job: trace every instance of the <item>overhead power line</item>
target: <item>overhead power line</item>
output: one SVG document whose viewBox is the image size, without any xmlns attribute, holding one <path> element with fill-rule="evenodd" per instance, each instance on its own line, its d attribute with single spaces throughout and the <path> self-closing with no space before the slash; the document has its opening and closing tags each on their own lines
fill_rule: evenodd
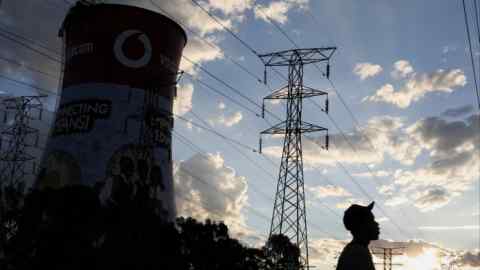
<svg viewBox="0 0 480 270">
<path fill-rule="evenodd" d="M 391 222 L 393 222 L 392 219 Z M 224 83 L 225 85 L 225 82 Z M 258 105 L 257 104 L 257 106 L 258 106 Z M 273 115 L 273 114 L 272 113 L 272 115 Z"/>
<path fill-rule="evenodd" d="M 475 91 L 477 99 L 477 104 L 480 111 L 480 96 L 477 79 L 477 73 L 474 58 L 472 46 L 471 35 L 466 5 L 464 0 L 462 0 L 463 12 L 464 13 L 465 27 L 466 28 L 468 45 L 469 47 L 470 57 L 474 78 Z"/>
</svg>

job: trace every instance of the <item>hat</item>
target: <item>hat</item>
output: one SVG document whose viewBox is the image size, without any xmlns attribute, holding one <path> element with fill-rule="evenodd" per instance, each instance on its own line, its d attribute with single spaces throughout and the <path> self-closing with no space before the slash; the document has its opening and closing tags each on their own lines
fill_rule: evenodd
<svg viewBox="0 0 480 270">
<path fill-rule="evenodd" d="M 357 228 L 362 224 L 364 220 L 370 216 L 375 202 L 371 202 L 368 206 L 363 206 L 355 204 L 351 205 L 344 213 L 343 222 L 347 230 L 351 231 L 356 228 Z"/>
</svg>

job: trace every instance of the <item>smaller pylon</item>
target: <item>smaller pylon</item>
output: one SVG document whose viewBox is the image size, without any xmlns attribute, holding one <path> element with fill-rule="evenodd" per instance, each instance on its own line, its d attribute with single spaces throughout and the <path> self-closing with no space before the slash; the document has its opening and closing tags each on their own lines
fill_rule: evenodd
<svg viewBox="0 0 480 270">
<path fill-rule="evenodd" d="M 47 96 L 22 96 L 18 97 L 4 99 L 1 103 L 4 111 L 3 122 L 7 126 L 0 134 L 0 163 L 1 167 L 0 172 L 0 255 L 3 250 L 3 246 L 7 238 L 11 235 L 15 228 L 15 224 L 6 219 L 7 213 L 19 207 L 21 195 L 24 191 L 25 185 L 25 177 L 29 174 L 27 166 L 30 163 L 36 158 L 29 153 L 29 149 L 33 147 L 38 147 L 39 135 L 39 130 L 31 126 L 31 120 L 41 120 L 43 107 L 42 99 Z M 32 165 L 31 173 L 34 173 Z"/>
<path fill-rule="evenodd" d="M 372 252 L 372 254 L 379 255 L 383 256 L 383 262 L 380 264 L 383 264 L 383 269 L 386 270 L 392 270 L 394 265 L 397 266 L 401 266 L 402 264 L 397 263 L 393 263 L 393 256 L 396 256 L 403 255 L 403 252 L 396 252 L 396 250 L 406 249 L 404 248 L 406 247 L 375 247 L 375 249 L 380 249 L 380 251 L 376 251 Z"/>
</svg>

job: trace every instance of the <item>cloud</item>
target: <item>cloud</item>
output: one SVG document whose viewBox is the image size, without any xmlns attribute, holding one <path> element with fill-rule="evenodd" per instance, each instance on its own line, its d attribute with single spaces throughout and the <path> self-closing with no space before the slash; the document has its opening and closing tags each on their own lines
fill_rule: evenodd
<svg viewBox="0 0 480 270">
<path fill-rule="evenodd" d="M 398 195 L 393 197 L 392 197 L 386 200 L 384 204 L 387 206 L 391 206 L 392 207 L 407 203 L 409 202 L 409 198 L 403 195 Z M 392 195 L 394 194 L 389 194 Z"/>
<path fill-rule="evenodd" d="M 479 230 L 480 228 L 480 226 L 478 225 L 464 225 L 460 226 L 421 226 L 417 228 L 421 230 L 432 231 L 438 231 L 463 230 Z"/>
<path fill-rule="evenodd" d="M 285 24 L 288 20 L 288 16 L 287 15 L 290 10 L 295 9 L 304 9 L 308 8 L 309 0 L 287 0 L 283 1 L 272 1 L 269 5 L 265 5 L 257 4 L 254 10 L 255 17 L 262 20 L 266 22 L 276 22 L 281 24 Z"/>
<path fill-rule="evenodd" d="M 314 194 L 314 196 L 318 198 L 333 197 L 347 197 L 351 196 L 351 193 L 347 191 L 343 188 L 339 186 L 328 185 L 326 186 L 306 186 L 306 189 L 313 194 Z"/>
<path fill-rule="evenodd" d="M 247 10 L 252 9 L 254 2 L 253 0 L 209 0 L 209 6 L 210 6 L 215 9 L 221 10 L 225 15 L 229 15 L 242 13 L 246 11 Z"/>
<path fill-rule="evenodd" d="M 190 61 L 184 60 L 183 58 L 180 65 L 180 69 L 190 73 L 196 74 L 197 70 L 190 60 L 200 65 L 205 62 L 209 62 L 221 59 L 223 59 L 224 55 L 222 50 L 218 47 L 213 47 L 208 44 L 197 37 L 191 37 L 188 42 L 185 48 L 183 53 Z M 215 44 L 216 40 L 212 38 L 208 38 L 211 42 Z"/>
<path fill-rule="evenodd" d="M 477 168 L 480 161 L 478 153 L 480 149 L 480 132 L 477 126 L 480 119 L 480 115 L 471 115 L 454 121 L 438 117 L 428 117 L 407 125 L 404 119 L 388 116 L 374 117 L 368 120 L 367 124 L 354 132 L 345 134 L 347 138 L 355 147 L 356 151 L 338 134 L 331 134 L 331 147 L 328 152 L 321 149 L 316 143 L 323 144 L 324 137 L 315 138 L 315 144 L 309 140 L 303 140 L 304 167 L 308 169 L 329 166 L 337 166 L 337 161 L 342 163 L 355 165 L 362 164 L 369 165 L 382 163 L 386 160 L 392 159 L 407 167 L 403 167 L 394 171 L 377 170 L 372 172 L 376 177 L 391 177 L 392 180 L 379 187 L 378 192 L 389 197 L 386 202 L 390 207 L 410 203 L 422 211 L 431 211 L 441 208 L 471 188 L 478 174 Z M 263 153 L 276 158 L 282 157 L 282 146 L 264 147 Z M 356 177 L 372 177 L 371 172 L 359 172 L 352 175 Z M 421 154 L 425 158 L 414 167 Z M 344 207 L 346 203 L 340 203 L 338 207 Z M 375 151 L 371 145 L 375 146 Z"/>
<path fill-rule="evenodd" d="M 209 122 L 214 125 L 216 124 L 220 124 L 227 127 L 231 127 L 239 123 L 243 118 L 243 114 L 239 111 L 238 111 L 233 114 L 229 116 L 227 116 L 223 114 L 216 117 L 212 119 L 209 119 Z"/>
<path fill-rule="evenodd" d="M 388 171 L 382 170 L 378 170 L 380 171 L 371 171 L 356 173 L 351 174 L 356 177 L 372 177 L 372 173 L 375 177 L 385 177 L 393 175 L 391 174 L 393 173 Z"/>
<path fill-rule="evenodd" d="M 189 112 L 192 108 L 192 100 L 194 89 L 194 88 L 193 84 L 184 84 L 180 85 L 177 91 L 177 96 L 174 101 L 173 112 L 176 116 L 181 116 Z"/>
<path fill-rule="evenodd" d="M 223 27 L 210 18 L 207 14 L 189 0 L 162 1 L 156 0 L 151 1 L 157 6 L 158 6 L 167 13 L 166 15 L 177 21 L 198 32 L 202 35 L 205 35 L 224 31 Z M 210 4 L 206 3 L 202 3 L 204 8 L 208 10 L 212 8 L 217 8 L 223 11 L 227 11 L 229 8 L 227 4 L 222 5 L 220 2 L 239 2 L 237 1 L 214 1 L 210 1 Z M 219 18 L 218 19 L 221 23 L 232 29 L 235 22 L 236 16 L 233 16 L 227 19 Z M 241 7 L 235 4 L 230 5 L 235 11 L 239 10 L 234 8 Z M 135 5 L 140 5 L 135 1 L 128 1 Z M 163 13 L 160 9 L 156 11 Z"/>
<path fill-rule="evenodd" d="M 478 251 L 476 252 L 466 252 L 460 255 L 455 261 L 455 263 L 461 266 L 480 267 L 480 252 Z"/>
<path fill-rule="evenodd" d="M 410 74 L 414 72 L 414 70 L 409 61 L 405 60 L 400 60 L 396 62 L 395 62 L 393 66 L 393 70 L 391 73 L 392 77 L 396 79 L 404 78 L 408 76 Z"/>
<path fill-rule="evenodd" d="M 413 74 L 404 84 L 399 90 L 395 90 L 394 86 L 390 84 L 386 84 L 377 90 L 374 95 L 365 97 L 362 101 L 379 102 L 383 102 L 392 104 L 400 108 L 406 108 L 410 106 L 412 102 L 416 102 L 425 97 L 428 93 L 437 92 L 442 92 L 449 93 L 453 92 L 455 88 L 465 86 L 467 82 L 466 77 L 463 71 L 459 69 L 455 69 L 447 70 L 439 69 L 431 74 Z"/>
<path fill-rule="evenodd" d="M 442 113 L 442 116 L 450 117 L 454 118 L 464 116 L 473 112 L 474 108 L 473 105 L 466 105 L 460 107 L 447 109 L 447 110 Z"/>
<path fill-rule="evenodd" d="M 330 137 L 331 146 L 328 152 L 319 147 L 324 144 L 324 137 L 314 138 L 313 141 L 309 139 L 303 140 L 303 145 L 304 164 L 307 170 L 318 166 L 336 166 L 338 162 L 350 164 L 377 164 L 382 162 L 387 154 L 395 160 L 399 161 L 403 164 L 413 164 L 416 158 L 421 151 L 404 132 L 405 124 L 402 118 L 388 116 L 372 117 L 363 128 L 350 133 L 346 133 L 347 141 L 344 138 L 342 134 L 331 134 Z M 263 152 L 274 157 L 281 157 L 282 148 L 278 146 L 264 148 Z M 355 149 L 350 145 L 354 145 Z M 372 176 L 369 174 L 364 176 Z"/>
<path fill-rule="evenodd" d="M 451 196 L 447 190 L 441 187 L 433 187 L 421 192 L 417 193 L 416 198 L 414 205 L 423 212 L 434 210 L 442 207 L 446 205 L 451 200 Z"/>
<path fill-rule="evenodd" d="M 408 193 L 413 201 L 415 206 L 422 211 L 429 211 L 437 209 L 446 205 L 454 198 L 471 188 L 479 172 L 471 169 L 477 167 L 480 162 L 478 154 L 480 150 L 480 133 L 477 126 L 480 119 L 479 114 L 466 117 L 462 120 L 448 121 L 439 117 L 429 117 L 416 122 L 406 129 L 407 134 L 422 152 L 427 152 L 429 159 L 426 165 L 412 170 L 397 170 L 394 175 L 394 184 L 401 189 L 401 193 Z"/>
<path fill-rule="evenodd" d="M 370 77 L 373 77 L 379 74 L 384 69 L 379 65 L 374 64 L 366 62 L 365 62 L 363 63 L 357 63 L 354 68 L 353 71 L 355 74 L 359 76 L 361 80 L 364 80 Z"/>
<path fill-rule="evenodd" d="M 395 251 L 402 252 L 404 255 L 398 255 L 393 257 L 393 263 L 399 263 L 404 265 L 396 266 L 396 269 L 404 270 L 419 269 L 443 269 L 441 264 L 452 262 L 454 259 L 451 254 L 459 253 L 458 251 L 448 250 L 436 244 L 423 241 L 414 240 L 406 241 L 398 241 L 379 240 L 371 242 L 369 247 L 372 251 L 381 253 L 377 255 L 373 255 L 375 261 L 383 261 L 383 255 L 382 248 L 402 248 Z M 350 240 L 342 240 L 326 238 L 311 238 L 309 242 L 309 258 L 312 265 L 319 265 L 321 269 L 325 268 L 330 268 L 336 265 L 339 255 Z M 468 252 L 458 256 L 457 262 L 461 265 L 461 259 L 465 258 L 464 263 L 473 266 L 477 261 L 476 253 L 470 253 L 474 256 L 467 255 Z"/>
<path fill-rule="evenodd" d="M 364 205 L 368 205 L 368 203 L 361 199 L 349 198 L 345 200 L 345 201 L 337 203 L 335 206 L 339 209 L 346 209 L 353 204 Z"/>
<path fill-rule="evenodd" d="M 220 110 L 224 110 L 226 108 L 226 104 L 224 102 L 220 102 L 218 105 L 218 107 Z"/>
<path fill-rule="evenodd" d="M 343 249 L 345 245 L 350 241 L 346 240 L 339 240 L 327 238 L 322 238 L 318 239 L 309 239 L 309 259 L 311 265 L 327 265 L 332 266 L 336 265 L 339 255 Z"/>
<path fill-rule="evenodd" d="M 234 169 L 225 165 L 223 157 L 219 154 L 208 154 L 207 156 L 196 154 L 187 160 L 176 163 L 174 167 L 174 176 L 176 199 L 177 211 L 180 216 L 191 216 L 200 220 L 204 220 L 208 218 L 216 220 L 223 220 L 234 233 L 250 234 L 245 223 L 245 218 L 241 211 L 247 204 L 247 191 L 248 185 L 245 177 L 238 175 Z"/>
<path fill-rule="evenodd" d="M 389 221 L 390 219 L 386 217 L 379 217 L 381 218 L 376 218 L 376 221 L 379 223 L 383 223 Z"/>
</svg>

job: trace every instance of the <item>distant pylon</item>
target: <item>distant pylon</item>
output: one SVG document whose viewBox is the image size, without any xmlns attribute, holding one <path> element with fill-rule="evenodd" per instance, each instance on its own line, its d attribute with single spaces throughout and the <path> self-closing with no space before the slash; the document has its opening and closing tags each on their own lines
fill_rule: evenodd
<svg viewBox="0 0 480 270">
<path fill-rule="evenodd" d="M 383 256 L 383 262 L 382 262 L 384 270 L 392 270 L 392 269 L 394 265 L 399 266 L 403 265 L 398 263 L 393 263 L 393 256 L 403 255 L 403 252 L 395 252 L 395 250 L 403 249 L 406 247 L 375 247 L 375 249 L 379 249 L 382 251 L 372 252 L 374 254 Z"/>
<path fill-rule="evenodd" d="M 1 148 L 0 160 L 2 163 L 0 174 L 1 185 L 11 185 L 16 186 L 22 181 L 27 174 L 26 169 L 27 162 L 34 160 L 34 157 L 28 153 L 28 148 L 37 147 L 39 138 L 39 130 L 31 126 L 31 120 L 41 120 L 43 106 L 42 99 L 46 96 L 21 96 L 19 97 L 3 99 L 2 103 L 4 110 L 4 122 L 8 122 L 9 115 L 13 115 L 12 122 L 8 127 L 1 132 L 1 137 L 0 144 Z"/>
<path fill-rule="evenodd" d="M 5 218 L 7 212 L 18 206 L 19 201 L 10 199 L 8 195 L 13 193 L 18 194 L 24 192 L 25 182 L 25 178 L 28 174 L 27 165 L 36 158 L 28 153 L 28 149 L 34 147 L 38 147 L 39 134 L 39 130 L 31 126 L 31 120 L 41 119 L 43 106 L 42 99 L 46 96 L 21 96 L 17 97 L 4 99 L 1 103 L 4 110 L 3 121 L 7 127 L 1 131 L 0 144 L 0 224 L 0 253 L 2 250 L 3 244 L 6 238 L 9 234 L 9 228 L 4 226 L 6 222 Z M 34 173 L 33 163 L 30 172 Z M 6 192 L 8 188 L 9 192 Z"/>
<path fill-rule="evenodd" d="M 288 84 L 264 98 L 262 116 L 264 116 L 265 108 L 265 100 L 281 99 L 286 100 L 286 120 L 262 132 L 260 136 L 267 134 L 284 134 L 283 152 L 281 162 L 269 235 L 280 234 L 286 235 L 300 250 L 300 268 L 309 270 L 308 244 L 307 221 L 305 199 L 302 150 L 302 134 L 321 131 L 326 133 L 324 149 L 328 149 L 328 129 L 302 121 L 303 98 L 319 96 L 325 96 L 325 106 L 322 111 L 329 113 L 328 93 L 305 86 L 303 81 L 304 69 L 305 65 L 323 62 L 327 64 L 324 76 L 329 77 L 330 71 L 329 60 L 337 48 L 329 47 L 328 48 L 296 49 L 260 55 L 265 67 L 265 84 L 267 67 L 288 67 Z M 260 137 L 260 153 L 262 148 L 262 137 Z"/>
</svg>

